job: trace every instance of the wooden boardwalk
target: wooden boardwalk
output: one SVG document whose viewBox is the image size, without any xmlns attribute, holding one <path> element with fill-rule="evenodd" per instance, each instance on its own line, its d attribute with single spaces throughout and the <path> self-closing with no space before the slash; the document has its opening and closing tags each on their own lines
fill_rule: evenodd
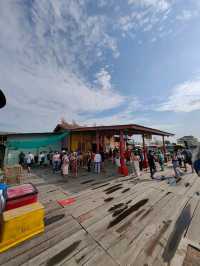
<svg viewBox="0 0 200 266">
<path fill-rule="evenodd" d="M 138 179 L 127 177 L 98 177 L 92 178 L 85 175 L 84 177 L 72 178 L 67 182 L 63 180 L 44 179 L 41 175 L 33 176 L 27 181 L 35 183 L 40 193 L 39 201 L 44 204 L 46 212 L 45 222 L 46 226 L 44 233 L 15 247 L 0 255 L 0 265 L 8 266 L 37 265 L 67 265 L 72 266 L 79 265 L 96 266 L 133 265 L 138 266 L 185 265 L 200 265 L 200 178 L 193 174 L 185 174 L 180 182 L 174 188 L 165 181 L 157 181 L 149 179 L 149 174 L 145 174 Z M 72 198 L 76 199 L 73 203 L 65 207 L 59 205 L 56 200 Z M 169 175 L 173 170 L 167 169 L 164 174 Z"/>
</svg>

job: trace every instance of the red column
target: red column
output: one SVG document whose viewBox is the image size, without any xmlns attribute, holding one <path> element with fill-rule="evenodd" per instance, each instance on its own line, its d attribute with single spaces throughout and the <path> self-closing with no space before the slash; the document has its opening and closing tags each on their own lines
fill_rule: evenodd
<svg viewBox="0 0 200 266">
<path fill-rule="evenodd" d="M 100 145 L 99 140 L 99 131 L 96 131 L 96 152 L 99 152 Z"/>
<path fill-rule="evenodd" d="M 147 149 L 145 145 L 145 139 L 144 135 L 142 135 L 143 143 L 143 152 L 144 158 L 143 165 L 144 169 L 148 168 L 147 152 Z"/>
<path fill-rule="evenodd" d="M 124 175 L 127 176 L 128 174 L 128 169 L 126 165 L 125 166 L 124 154 L 125 150 L 124 135 L 122 129 L 120 132 L 120 167 L 119 172 Z"/>
</svg>

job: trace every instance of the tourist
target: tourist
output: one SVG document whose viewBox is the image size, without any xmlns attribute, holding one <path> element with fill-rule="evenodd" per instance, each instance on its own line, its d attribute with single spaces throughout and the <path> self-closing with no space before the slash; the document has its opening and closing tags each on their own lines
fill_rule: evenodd
<svg viewBox="0 0 200 266">
<path fill-rule="evenodd" d="M 183 159 L 184 159 L 181 151 L 179 149 L 177 152 L 177 156 L 179 164 L 179 167 L 182 168 L 182 163 Z"/>
<path fill-rule="evenodd" d="M 32 153 L 30 152 L 29 152 L 26 158 L 26 162 L 28 171 L 28 173 L 30 173 L 32 164 L 34 163 L 34 157 Z"/>
<path fill-rule="evenodd" d="M 52 167 L 53 155 L 54 154 L 53 151 L 50 151 L 49 154 L 49 163 Z"/>
<path fill-rule="evenodd" d="M 81 169 L 83 166 L 83 154 L 81 151 L 78 155 L 77 160 L 78 158 L 78 165 Z"/>
<path fill-rule="evenodd" d="M 100 151 L 101 159 L 101 169 L 104 170 L 105 154 L 103 150 Z"/>
<path fill-rule="evenodd" d="M 92 152 L 91 157 L 91 167 L 92 171 L 95 171 L 95 161 L 94 163 L 95 154 L 96 153 Z"/>
<path fill-rule="evenodd" d="M 139 165 L 140 171 L 143 171 L 143 167 L 144 157 L 142 150 L 139 150 Z"/>
<path fill-rule="evenodd" d="M 19 163 L 22 167 L 24 165 L 25 161 L 24 162 L 25 158 L 25 154 L 21 151 L 19 155 Z"/>
<path fill-rule="evenodd" d="M 43 160 L 43 165 L 46 166 L 48 165 L 48 155 L 46 151 L 44 151 L 43 154 L 44 155 Z"/>
<path fill-rule="evenodd" d="M 172 160 L 172 164 L 174 171 L 175 177 L 178 178 L 183 174 L 181 170 L 180 171 L 180 166 L 179 164 L 177 152 L 176 151 L 173 153 Z"/>
<path fill-rule="evenodd" d="M 158 153 L 158 161 L 162 172 L 163 170 L 164 172 L 164 156 L 162 152 L 160 150 Z"/>
<path fill-rule="evenodd" d="M 112 160 L 113 153 L 112 148 L 110 147 L 108 155 L 110 160 L 111 158 Z"/>
<path fill-rule="evenodd" d="M 37 166 L 38 163 L 38 154 L 35 154 L 34 157 L 34 161 Z"/>
<path fill-rule="evenodd" d="M 131 151 L 132 150 L 128 149 L 125 151 L 125 156 L 127 166 L 128 165 L 130 165 L 130 163 Z"/>
<path fill-rule="evenodd" d="M 139 156 L 138 156 L 133 152 L 131 152 L 130 161 L 132 172 L 132 173 L 135 177 L 139 177 L 140 175 L 139 160 Z"/>
<path fill-rule="evenodd" d="M 94 158 L 95 168 L 95 173 L 100 174 L 101 168 L 101 163 L 102 161 L 101 154 L 97 151 Z"/>
<path fill-rule="evenodd" d="M 119 152 L 116 146 L 113 150 L 112 161 L 114 165 L 115 163 L 115 159 L 116 157 Z"/>
<path fill-rule="evenodd" d="M 38 157 L 38 162 L 40 166 L 42 166 L 44 162 L 44 153 L 42 152 L 41 151 Z"/>
<path fill-rule="evenodd" d="M 91 172 L 91 164 L 92 156 L 90 152 L 88 150 L 87 159 L 87 168 L 88 172 Z"/>
<path fill-rule="evenodd" d="M 200 177 L 200 146 L 199 146 L 196 153 L 194 157 L 194 169 L 198 176 Z"/>
<path fill-rule="evenodd" d="M 60 161 L 60 154 L 57 152 L 55 152 L 53 156 L 53 162 L 52 160 L 53 168 L 53 173 L 55 173 L 59 171 Z"/>
<path fill-rule="evenodd" d="M 63 153 L 62 160 L 62 167 L 61 165 L 62 174 L 64 177 L 68 175 L 69 171 L 69 159 L 67 154 L 65 153 Z"/>
<path fill-rule="evenodd" d="M 87 170 L 88 166 L 88 152 L 84 152 L 83 155 L 83 168 L 86 168 Z"/>
<path fill-rule="evenodd" d="M 71 159 L 70 157 L 71 163 L 72 175 L 76 177 L 77 177 L 78 173 L 78 166 L 77 157 L 77 153 L 75 152 L 74 151 L 71 155 Z"/>
<path fill-rule="evenodd" d="M 187 147 L 183 150 L 182 154 L 184 157 L 184 164 L 185 172 L 187 172 L 187 164 L 189 164 L 191 166 L 192 174 L 194 171 L 192 160 L 192 153 L 190 149 L 186 146 Z"/>
<path fill-rule="evenodd" d="M 150 171 L 150 175 L 153 180 L 154 176 L 154 175 L 156 172 L 155 157 L 153 151 L 149 150 L 148 155 L 148 160 Z"/>
</svg>

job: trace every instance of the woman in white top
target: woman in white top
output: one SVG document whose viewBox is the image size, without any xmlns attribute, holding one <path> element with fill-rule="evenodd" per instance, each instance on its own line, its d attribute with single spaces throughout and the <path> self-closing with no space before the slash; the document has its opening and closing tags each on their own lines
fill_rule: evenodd
<svg viewBox="0 0 200 266">
<path fill-rule="evenodd" d="M 132 168 L 133 175 L 137 177 L 141 176 L 140 175 L 139 160 L 139 156 L 135 155 L 133 151 L 131 154 L 130 160 Z"/>
<path fill-rule="evenodd" d="M 101 159 L 101 154 L 97 152 L 95 155 L 94 159 L 95 167 L 95 171 L 98 175 L 100 173 L 101 165 L 102 157 Z"/>
<path fill-rule="evenodd" d="M 31 169 L 31 166 L 34 160 L 34 157 L 32 153 L 31 155 L 30 151 L 27 156 L 26 162 L 27 164 L 28 173 L 30 173 Z"/>
<path fill-rule="evenodd" d="M 67 176 L 68 174 L 69 163 L 69 159 L 66 153 L 65 152 L 62 158 L 62 174 L 63 176 Z"/>
</svg>

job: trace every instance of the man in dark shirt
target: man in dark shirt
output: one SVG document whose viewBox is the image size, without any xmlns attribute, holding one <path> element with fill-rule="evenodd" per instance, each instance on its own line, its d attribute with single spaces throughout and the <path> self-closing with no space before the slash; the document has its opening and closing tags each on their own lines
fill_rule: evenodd
<svg viewBox="0 0 200 266">
<path fill-rule="evenodd" d="M 150 170 L 150 174 L 152 179 L 154 178 L 154 175 L 156 171 L 155 158 L 153 152 L 150 150 L 148 153 L 148 161 Z"/>
</svg>

